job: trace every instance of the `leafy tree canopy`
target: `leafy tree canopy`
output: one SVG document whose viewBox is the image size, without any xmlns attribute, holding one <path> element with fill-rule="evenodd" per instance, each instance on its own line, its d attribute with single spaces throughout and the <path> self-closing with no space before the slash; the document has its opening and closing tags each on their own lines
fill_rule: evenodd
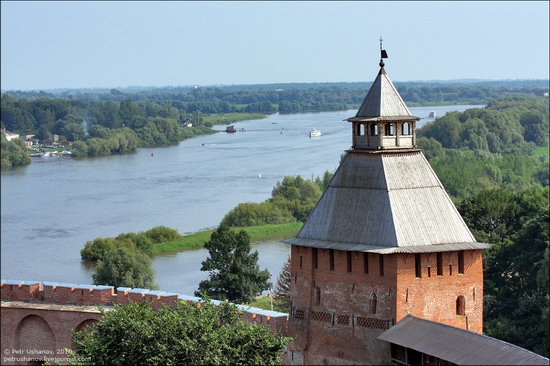
<svg viewBox="0 0 550 366">
<path fill-rule="evenodd" d="M 24 141 L 18 138 L 8 141 L 4 133 L 0 133 L 1 167 L 3 168 L 7 168 L 18 165 L 26 165 L 32 163 L 27 153 L 27 148 Z"/>
<path fill-rule="evenodd" d="M 116 289 L 119 287 L 158 289 L 158 285 L 154 282 L 155 274 L 150 257 L 139 251 L 134 251 L 128 248 L 123 247 L 119 247 L 106 252 L 102 260 L 98 260 L 96 271 L 92 276 L 94 285 L 107 285 L 112 286 Z"/>
<path fill-rule="evenodd" d="M 211 234 L 210 241 L 206 242 L 204 246 L 209 252 L 209 257 L 202 264 L 201 271 L 209 271 L 209 279 L 200 282 L 199 287 L 195 294 L 197 296 L 207 295 L 215 299 L 232 301 L 238 303 L 249 303 L 264 290 L 268 290 L 271 286 L 269 280 L 271 276 L 267 269 L 260 270 L 258 263 L 258 251 L 251 252 L 250 239 L 246 231 L 242 230 L 237 234 L 227 226 L 222 224 Z"/>
<path fill-rule="evenodd" d="M 444 148 L 453 149 L 461 149 L 482 150 L 494 153 L 513 153 L 515 149 L 520 148 L 524 150 L 531 143 L 537 146 L 548 146 L 549 122 L 549 106 L 548 98 L 529 96 L 508 97 L 492 101 L 484 108 L 472 108 L 462 112 L 450 112 L 418 129 L 419 146 L 425 149 L 439 148 L 432 143 L 427 144 L 432 138 L 439 142 Z M 424 137 L 428 140 L 420 140 Z"/>
<path fill-rule="evenodd" d="M 548 261 L 550 226 L 549 215 L 549 189 L 539 187 L 517 192 L 500 189 L 483 191 L 462 202 L 459 209 L 465 221 L 474 234 L 477 240 L 494 244 L 485 254 L 484 295 L 484 332 L 488 335 L 536 352 L 547 357 L 550 353 L 549 345 L 548 312 L 549 289 L 548 284 Z"/>
<path fill-rule="evenodd" d="M 166 306 L 155 312 L 150 303 L 122 305 L 115 304 L 115 310 L 104 312 L 102 318 L 96 323 L 80 332 L 73 332 L 73 341 L 77 349 L 73 356 L 91 361 L 86 364 L 103 365 L 227 365 L 239 364 L 276 365 L 281 363 L 281 356 L 284 348 L 292 339 L 273 334 L 263 325 L 253 325 L 240 319 L 242 315 L 235 305 L 223 302 L 217 306 L 208 301 L 202 302 L 200 306 L 181 301 L 176 303 L 171 307 Z"/>
</svg>

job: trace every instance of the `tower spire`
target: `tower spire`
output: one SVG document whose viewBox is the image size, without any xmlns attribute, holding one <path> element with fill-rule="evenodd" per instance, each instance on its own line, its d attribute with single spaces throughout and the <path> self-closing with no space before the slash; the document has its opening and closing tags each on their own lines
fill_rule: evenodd
<svg viewBox="0 0 550 366">
<path fill-rule="evenodd" d="M 381 57 L 379 65 L 380 67 L 384 67 L 385 63 L 384 65 L 383 59 L 385 58 L 388 58 L 386 50 L 383 50 L 382 48 L 382 44 L 383 40 L 381 35 L 379 41 L 380 41 L 380 45 Z"/>
</svg>

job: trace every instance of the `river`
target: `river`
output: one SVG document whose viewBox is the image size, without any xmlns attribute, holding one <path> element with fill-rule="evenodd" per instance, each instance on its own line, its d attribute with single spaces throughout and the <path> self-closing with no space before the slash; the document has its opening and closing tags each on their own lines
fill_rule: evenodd
<svg viewBox="0 0 550 366">
<path fill-rule="evenodd" d="M 43 281 L 85 284 L 92 283 L 93 267 L 81 261 L 80 252 L 86 242 L 98 237 L 114 237 L 121 233 L 144 231 L 162 225 L 176 229 L 183 234 L 217 227 L 226 213 L 242 202 L 262 202 L 270 197 L 274 185 L 284 177 L 300 175 L 306 178 L 322 176 L 325 171 L 334 171 L 339 164 L 340 156 L 351 144 L 351 125 L 343 120 L 355 116 L 356 110 L 287 115 L 274 114 L 265 119 L 236 123 L 237 133 L 220 133 L 188 139 L 175 146 L 139 149 L 136 153 L 95 158 L 75 159 L 66 156 L 35 158 L 29 166 L 1 171 L 1 279 Z M 207 278 L 208 274 L 200 271 L 201 263 L 209 255 L 205 248 L 155 256 L 153 263 L 161 290 L 192 295 L 200 281 Z M 258 250 L 260 269 L 268 268 L 274 283 L 290 251 L 289 246 L 276 241 L 253 244 L 253 250 Z M 434 110 L 439 117 L 452 110 L 462 111 L 479 106 L 410 107 L 412 114 L 422 118 L 417 127 L 434 119 L 426 117 Z M 307 132 L 313 128 L 321 129 L 322 137 L 310 138 Z M 226 126 L 215 126 L 220 131 Z"/>
</svg>

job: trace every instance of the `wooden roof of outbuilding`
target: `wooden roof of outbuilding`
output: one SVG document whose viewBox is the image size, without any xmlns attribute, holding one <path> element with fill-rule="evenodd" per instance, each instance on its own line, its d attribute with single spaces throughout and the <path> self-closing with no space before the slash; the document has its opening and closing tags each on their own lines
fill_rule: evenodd
<svg viewBox="0 0 550 366">
<path fill-rule="evenodd" d="M 398 152 L 373 152 L 349 151 L 328 186 L 326 190 L 295 238 L 284 240 L 287 244 L 342 250 L 372 252 L 384 254 L 397 253 L 452 251 L 487 248 L 491 245 L 477 242 L 457 210 L 438 178 L 421 151 L 412 149 Z"/>
<path fill-rule="evenodd" d="M 458 365 L 549 365 L 549 359 L 515 345 L 487 336 L 439 323 L 408 315 L 395 325 L 380 335 L 379 339 L 421 352 Z"/>
</svg>

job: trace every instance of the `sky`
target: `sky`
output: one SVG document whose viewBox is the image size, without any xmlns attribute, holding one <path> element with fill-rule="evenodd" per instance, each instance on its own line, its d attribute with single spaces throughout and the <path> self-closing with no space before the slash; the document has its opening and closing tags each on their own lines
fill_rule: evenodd
<svg viewBox="0 0 550 366">
<path fill-rule="evenodd" d="M 1 1 L 1 90 L 44 90 L 62 88 L 122 88 L 132 86 L 201 86 L 317 82 L 370 82 L 376 77 L 380 55 L 380 36 L 388 56 L 385 69 L 392 82 L 470 79 L 549 79 L 549 1 L 441 1 L 383 1 L 273 1 L 221 1 L 171 1 L 167 2 L 127 1 L 56 1 Z"/>
</svg>

